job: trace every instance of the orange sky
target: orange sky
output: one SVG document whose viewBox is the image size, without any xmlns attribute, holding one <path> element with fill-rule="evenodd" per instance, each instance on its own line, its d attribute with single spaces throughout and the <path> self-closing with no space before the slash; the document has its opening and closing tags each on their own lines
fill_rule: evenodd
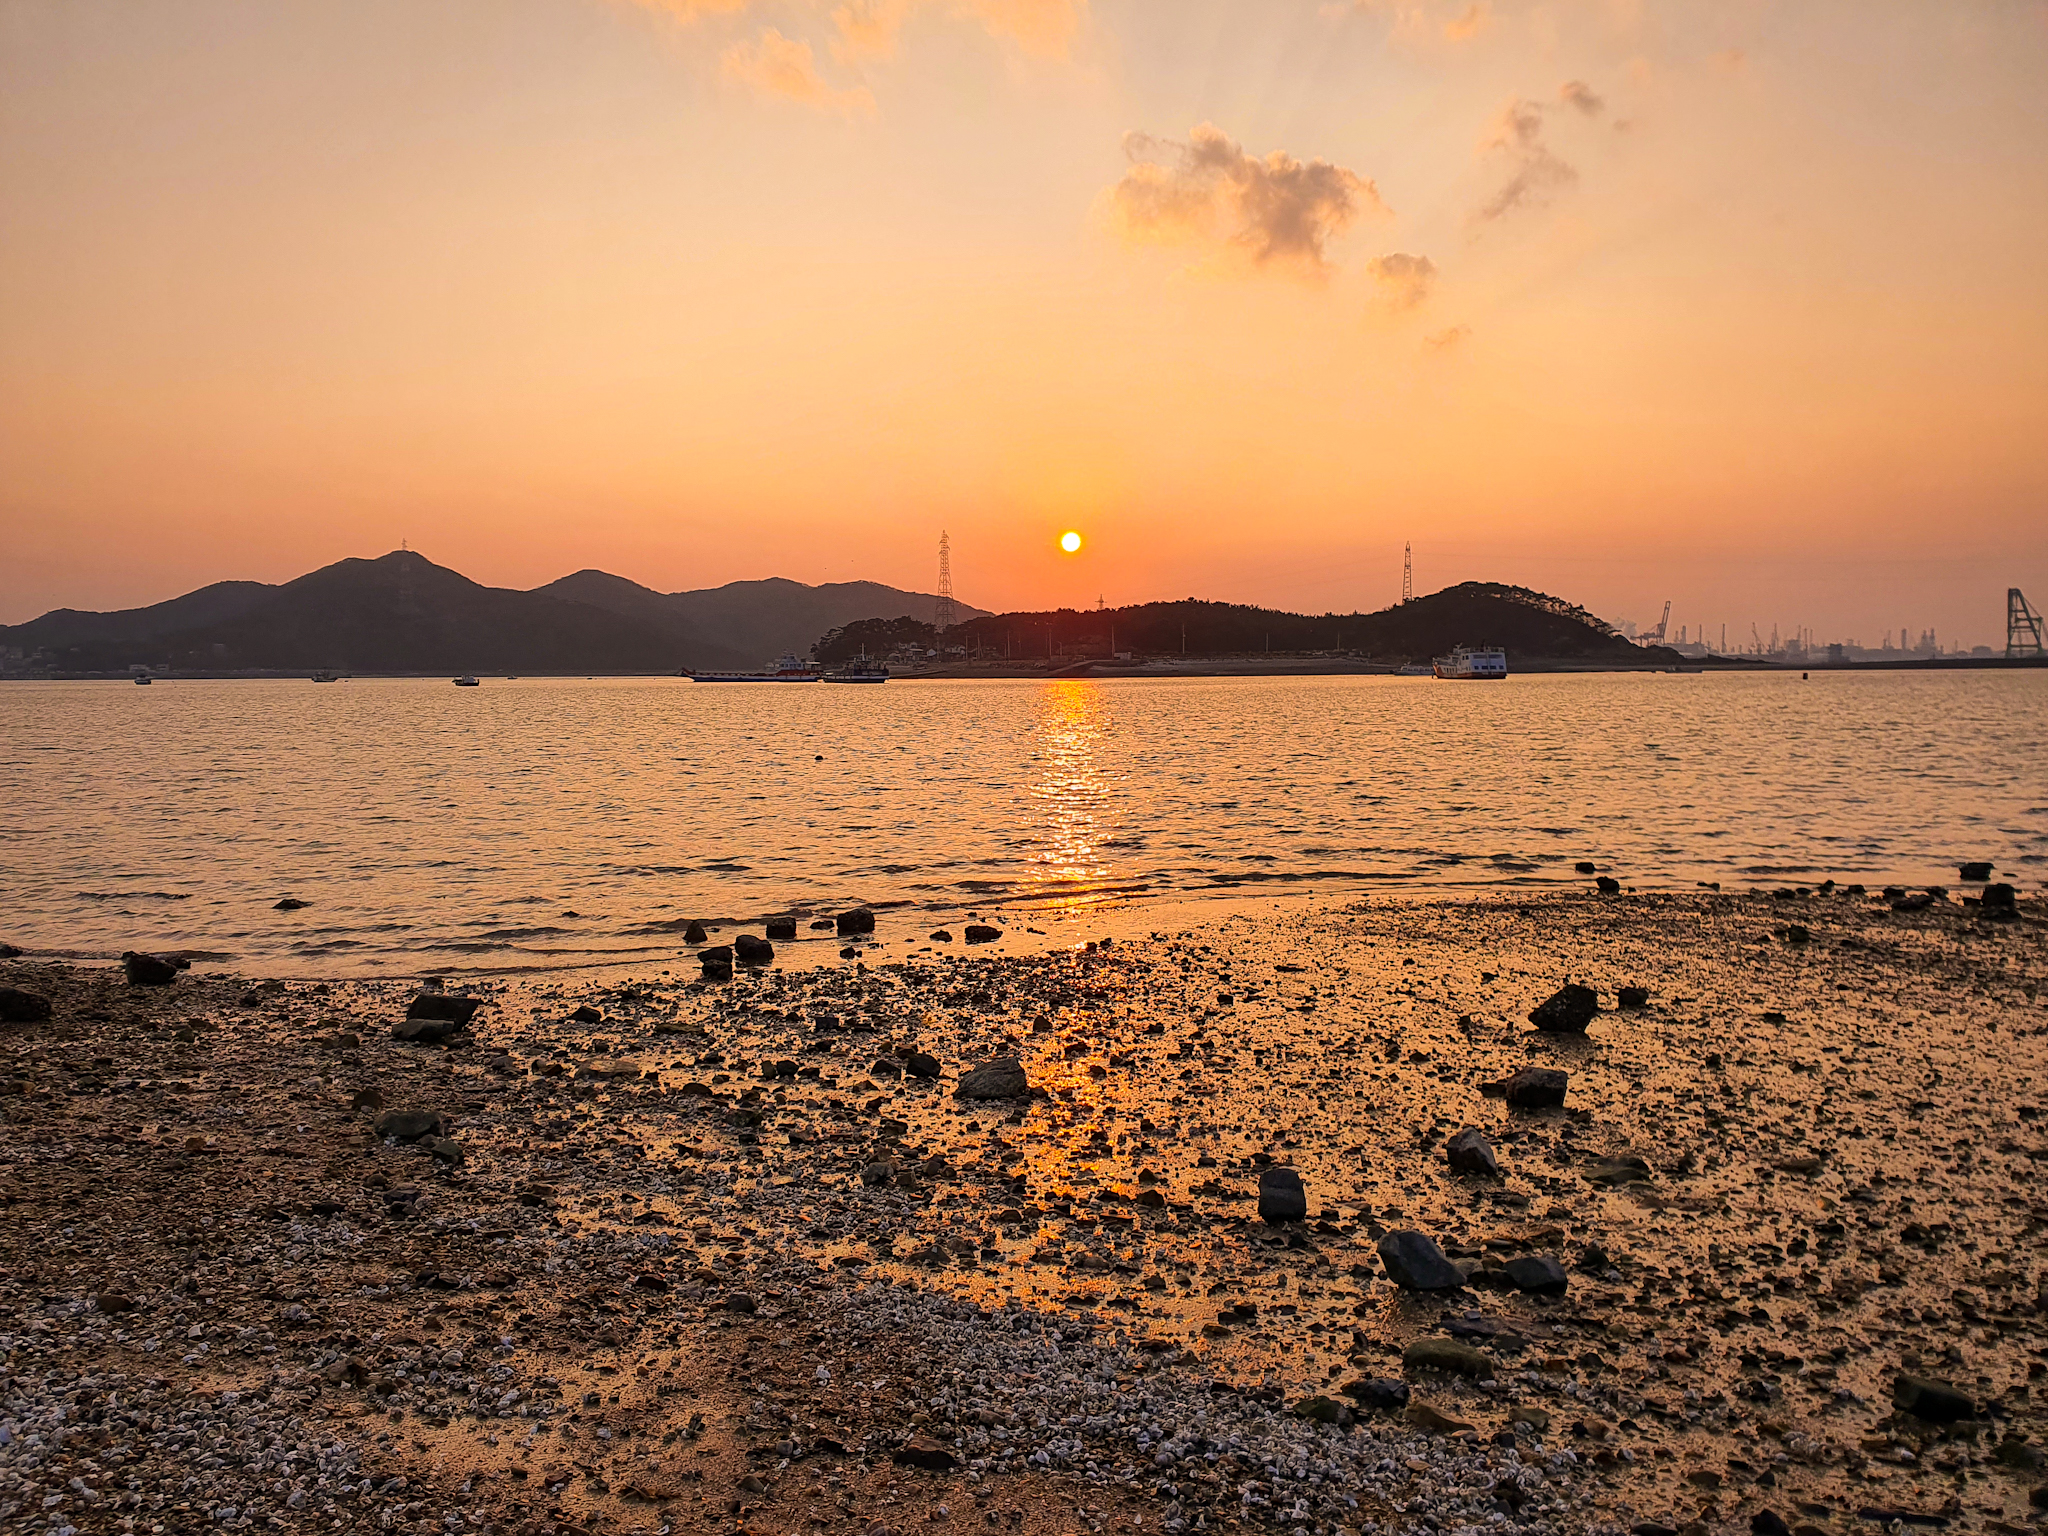
<svg viewBox="0 0 2048 1536">
<path fill-rule="evenodd" d="M 1966 642 L 2000 641 L 2007 584 L 2048 603 L 2048 13 L 2041 0 L 1569 0 L 1122 0 L 188 0 L 168 8 L 84 0 L 4 0 L 0 48 L 0 619 L 152 601 L 224 576 L 283 579 L 335 558 L 411 545 L 483 581 L 526 587 L 591 564 L 667 589 L 773 574 L 930 587 L 943 526 L 962 597 L 990 608 L 1199 595 L 1317 610 L 1385 605 L 1411 539 L 1422 589 L 1472 577 L 1525 582 L 1640 622 L 1811 627 L 1872 644 L 1902 624 Z M 1066 526 L 1090 535 L 1077 559 L 1053 550 Z"/>
</svg>

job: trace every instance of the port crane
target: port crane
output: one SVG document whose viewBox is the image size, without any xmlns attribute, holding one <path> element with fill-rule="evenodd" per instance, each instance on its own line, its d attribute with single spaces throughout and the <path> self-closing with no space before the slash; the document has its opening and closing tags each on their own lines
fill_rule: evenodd
<svg viewBox="0 0 2048 1536">
<path fill-rule="evenodd" d="M 1643 638 L 1646 642 L 1659 643 L 1665 640 L 1672 606 L 1671 601 L 1667 600 L 1664 605 L 1662 615 L 1658 624 L 1653 630 L 1647 632 Z"/>
<path fill-rule="evenodd" d="M 2009 659 L 2031 658 L 2036 660 L 2044 656 L 2043 617 L 2032 610 L 2020 589 L 2008 589 L 2008 635 L 2005 655 Z"/>
</svg>

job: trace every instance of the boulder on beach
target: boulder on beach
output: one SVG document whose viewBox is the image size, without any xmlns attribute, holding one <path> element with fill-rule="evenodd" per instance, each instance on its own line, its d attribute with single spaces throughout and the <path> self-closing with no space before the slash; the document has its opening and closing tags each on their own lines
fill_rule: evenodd
<svg viewBox="0 0 2048 1536">
<path fill-rule="evenodd" d="M 1351 1398 L 1363 1408 L 1394 1411 L 1406 1407 L 1411 1397 L 1411 1389 L 1405 1381 L 1388 1378 L 1362 1378 L 1351 1382 L 1340 1389 L 1343 1395 Z"/>
<path fill-rule="evenodd" d="M 1028 1075 L 1018 1058 L 1006 1055 L 992 1059 L 963 1074 L 954 1091 L 954 1098 L 964 1100 L 999 1100 L 1025 1097 L 1029 1091 Z"/>
<path fill-rule="evenodd" d="M 1976 1417 L 1976 1406 L 1971 1397 L 1950 1383 L 1901 1372 L 1894 1380 L 1892 1400 L 1894 1408 L 1931 1423 L 1946 1424 Z"/>
<path fill-rule="evenodd" d="M 462 1023 L 451 1019 L 424 1018 L 409 1017 L 394 1023 L 390 1037 L 398 1042 L 425 1044 L 443 1044 L 463 1029 Z"/>
<path fill-rule="evenodd" d="M 774 955 L 773 945 L 766 940 L 746 934 L 736 936 L 733 946 L 733 952 L 739 964 L 762 965 L 772 962 Z"/>
<path fill-rule="evenodd" d="M 928 1053 L 920 1051 L 913 1051 L 905 1059 L 905 1069 L 910 1076 L 925 1079 L 935 1079 L 940 1075 L 941 1065 L 936 1057 Z"/>
<path fill-rule="evenodd" d="M 31 1023 L 49 1020 L 53 1010 L 48 1000 L 40 995 L 12 987 L 0 987 L 0 1023 Z"/>
<path fill-rule="evenodd" d="M 1558 1069 L 1531 1066 L 1520 1069 L 1500 1085 L 1506 1100 L 1511 1107 L 1530 1109 L 1563 1106 L 1570 1083 L 1568 1073 Z"/>
<path fill-rule="evenodd" d="M 1583 1033 L 1588 1025 L 1598 1014 L 1598 993 L 1587 987 L 1567 982 L 1528 1014 L 1528 1019 L 1540 1031 L 1547 1033 Z"/>
<path fill-rule="evenodd" d="M 794 941 L 797 935 L 796 919 L 792 917 L 769 919 L 765 926 L 766 937 L 771 941 Z"/>
<path fill-rule="evenodd" d="M 964 938 L 967 943 L 979 943 L 994 942 L 1003 936 L 1002 930 L 986 924 L 970 924 L 965 927 Z"/>
<path fill-rule="evenodd" d="M 1596 880 L 1596 889 L 1604 894 L 1618 894 L 1621 888 L 1618 880 L 1608 876 L 1599 876 Z"/>
<path fill-rule="evenodd" d="M 1569 1286 L 1569 1274 L 1553 1255 L 1522 1255 L 1507 1260 L 1503 1266 L 1509 1278 L 1518 1290 L 1548 1295 L 1563 1295 Z"/>
<path fill-rule="evenodd" d="M 700 921 L 692 920 L 688 925 L 684 934 L 684 941 L 686 945 L 694 946 L 705 944 L 708 940 L 708 935 L 704 926 Z"/>
<path fill-rule="evenodd" d="M 486 999 L 456 994 L 422 993 L 412 999 L 407 1010 L 407 1019 L 447 1021 L 459 1027 L 467 1026 Z"/>
<path fill-rule="evenodd" d="M 155 955 L 131 951 L 123 954 L 122 961 L 127 982 L 132 986 L 160 986 L 175 983 L 180 968 L 175 962 Z"/>
<path fill-rule="evenodd" d="M 1597 866 L 1593 861 L 1583 860 L 1575 863 L 1575 872 L 1584 875 L 1591 875 L 1597 873 Z"/>
<path fill-rule="evenodd" d="M 445 1128 L 443 1117 L 439 1113 L 420 1109 L 401 1109 L 384 1112 L 372 1124 L 378 1136 L 409 1142 L 416 1142 L 428 1137 L 443 1135 Z"/>
<path fill-rule="evenodd" d="M 875 930 L 875 916 L 872 911 L 864 908 L 838 914 L 835 919 L 836 931 L 841 936 L 872 934 Z"/>
<path fill-rule="evenodd" d="M 1448 1164 L 1454 1171 L 1476 1173 L 1488 1176 L 1498 1176 L 1500 1171 L 1495 1150 L 1483 1130 L 1468 1127 L 1455 1134 L 1445 1146 Z"/>
<path fill-rule="evenodd" d="M 1260 1218 L 1270 1225 L 1306 1220 L 1308 1211 L 1305 1187 L 1298 1171 L 1288 1167 L 1275 1167 L 1262 1170 L 1259 1180 L 1257 1211 Z"/>
<path fill-rule="evenodd" d="M 1378 1241 L 1378 1254 L 1390 1279 L 1404 1289 L 1431 1291 L 1457 1289 L 1465 1284 L 1465 1275 L 1443 1252 L 1435 1240 L 1418 1231 L 1405 1229 L 1389 1232 Z"/>
<path fill-rule="evenodd" d="M 2016 909 L 2016 890 L 2010 883 L 1995 883 L 1985 885 L 1981 898 L 1982 906 L 1987 909 L 2000 909 L 2011 911 Z"/>
<path fill-rule="evenodd" d="M 1496 1375 L 1492 1359 L 1475 1347 L 1445 1338 L 1426 1338 L 1415 1341 L 1404 1348 L 1402 1356 L 1404 1370 L 1428 1369 L 1475 1379 L 1490 1380 Z"/>
<path fill-rule="evenodd" d="M 303 900 L 287 897 L 274 903 L 272 910 L 281 911 L 295 911 L 304 909 L 311 904 Z"/>
<path fill-rule="evenodd" d="M 20 948 L 8 943 L 0 942 L 0 960 L 19 958 L 24 953 Z"/>
<path fill-rule="evenodd" d="M 1994 867 L 1991 861 L 1972 861 L 1962 863 L 1959 868 L 1960 880 L 1967 883 L 1976 883 L 1990 881 L 1994 872 Z"/>
<path fill-rule="evenodd" d="M 1635 1010 L 1647 1007 L 1650 995 L 1647 988 L 1635 985 L 1626 985 L 1618 988 L 1617 999 L 1620 1008 Z"/>
</svg>

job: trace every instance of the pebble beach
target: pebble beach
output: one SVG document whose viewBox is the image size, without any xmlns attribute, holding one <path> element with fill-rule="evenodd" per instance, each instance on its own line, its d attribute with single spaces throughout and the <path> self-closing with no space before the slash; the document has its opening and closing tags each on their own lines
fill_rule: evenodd
<svg viewBox="0 0 2048 1536">
<path fill-rule="evenodd" d="M 693 949 L 635 976 L 306 981 L 58 961 L 20 953 L 0 965 L 0 1192 L 10 1254 L 0 1278 L 0 1526 L 25 1531 L 337 1530 L 551 1532 L 1030 1530 L 1566 1533 L 2029 1529 L 2048 1501 L 2048 1297 L 2038 1165 L 2048 1158 L 2048 908 L 2039 900 L 1835 888 L 1348 903 L 1018 955 L 906 932 L 826 966 L 701 966 Z"/>
</svg>

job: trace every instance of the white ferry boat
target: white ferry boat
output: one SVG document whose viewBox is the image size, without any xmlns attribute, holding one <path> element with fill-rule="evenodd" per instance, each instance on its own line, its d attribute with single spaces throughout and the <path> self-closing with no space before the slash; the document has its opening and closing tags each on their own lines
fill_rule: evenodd
<svg viewBox="0 0 2048 1536">
<path fill-rule="evenodd" d="M 682 674 L 698 682 L 816 682 L 822 675 L 821 669 L 786 652 L 781 658 L 759 671 L 721 671 L 685 670 Z"/>
<path fill-rule="evenodd" d="M 829 683 L 858 684 L 885 683 L 891 676 L 888 667 L 879 661 L 863 656 L 846 661 L 838 670 L 825 673 L 823 680 Z"/>
<path fill-rule="evenodd" d="M 1438 679 L 1459 680 L 1487 680 L 1504 679 L 1508 674 L 1505 650 L 1495 647 L 1477 647 L 1455 646 L 1448 656 L 1434 658 L 1434 674 Z"/>
<path fill-rule="evenodd" d="M 480 679 L 473 674 L 465 674 L 452 680 L 454 685 L 460 687 L 481 687 Z"/>
</svg>

